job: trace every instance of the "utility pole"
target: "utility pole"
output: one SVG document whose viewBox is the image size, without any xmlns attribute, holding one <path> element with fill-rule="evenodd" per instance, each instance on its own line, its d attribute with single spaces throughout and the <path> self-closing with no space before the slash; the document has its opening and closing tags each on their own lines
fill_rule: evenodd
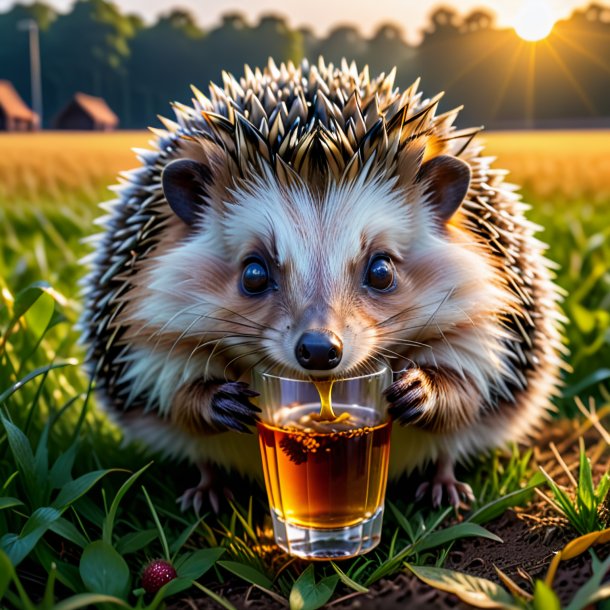
<svg viewBox="0 0 610 610">
<path fill-rule="evenodd" d="M 31 87 L 32 107 L 34 111 L 39 117 L 40 127 L 42 127 L 43 116 L 42 99 L 41 66 L 39 40 L 39 30 L 37 22 L 32 19 L 18 21 L 18 29 L 22 31 L 28 30 L 29 34 L 30 71 L 31 81 Z"/>
</svg>

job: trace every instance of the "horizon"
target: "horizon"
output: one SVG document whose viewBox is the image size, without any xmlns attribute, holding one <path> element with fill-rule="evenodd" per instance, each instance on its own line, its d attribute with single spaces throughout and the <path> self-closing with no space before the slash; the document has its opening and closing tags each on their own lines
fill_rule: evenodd
<svg viewBox="0 0 610 610">
<path fill-rule="evenodd" d="M 233 12 L 240 12 L 251 23 L 256 23 L 261 16 L 267 14 L 281 15 L 292 28 L 308 27 L 319 36 L 326 35 L 337 26 L 354 25 L 369 38 L 383 23 L 395 23 L 402 29 L 405 40 L 413 44 L 419 43 L 431 13 L 440 6 L 448 6 L 463 15 L 477 9 L 487 9 L 495 15 L 496 28 L 513 28 L 520 10 L 539 0 L 456 0 L 427 3 L 395 0 L 384 0 L 373 5 L 369 3 L 359 3 L 357 14 L 354 9 L 354 3 L 343 0 L 329 4 L 321 0 L 311 0 L 306 4 L 292 0 L 234 0 L 229 4 L 222 0 L 211 0 L 204 9 L 197 0 L 146 0 L 146 10 L 142 8 L 143 0 L 112 0 L 124 12 L 137 14 L 149 24 L 173 9 L 185 9 L 192 13 L 202 28 L 211 29 L 220 24 L 222 15 Z M 589 0 L 544 0 L 550 7 L 555 21 L 567 18 L 576 10 L 590 4 Z M 76 0 L 42 0 L 62 13 L 68 12 Z M 18 1 L 12 0 L 0 0 L 0 14 L 7 11 L 17 4 L 31 5 L 35 0 Z M 320 14 L 313 20 L 310 15 L 317 9 Z M 598 4 L 610 7 L 609 3 L 605 1 Z M 376 17 L 370 14 L 377 10 Z"/>
</svg>

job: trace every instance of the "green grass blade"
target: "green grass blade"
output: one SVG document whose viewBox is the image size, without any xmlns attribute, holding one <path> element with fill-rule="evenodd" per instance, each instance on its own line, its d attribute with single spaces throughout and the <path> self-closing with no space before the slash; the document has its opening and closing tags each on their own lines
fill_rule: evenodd
<svg viewBox="0 0 610 610">
<path fill-rule="evenodd" d="M 19 472 L 20 471 L 16 470 L 12 474 L 8 476 L 0 489 L 0 491 L 4 491 L 7 490 L 12 481 L 18 476 Z"/>
<path fill-rule="evenodd" d="M 55 603 L 54 610 L 76 610 L 80 608 L 87 608 L 101 604 L 111 604 L 123 607 L 129 608 L 129 604 L 123 600 L 114 596 L 91 593 L 80 593 L 60 602 Z"/>
<path fill-rule="evenodd" d="M 87 473 L 74 480 L 70 481 L 63 486 L 52 505 L 57 508 L 64 510 L 71 504 L 85 494 L 100 480 L 109 473 L 121 471 L 123 469 L 107 469 L 105 470 L 98 470 Z"/>
<path fill-rule="evenodd" d="M 187 527 L 183 531 L 170 545 L 170 551 L 173 553 L 172 558 L 172 562 L 176 557 L 176 556 L 180 550 L 184 545 L 190 538 L 201 523 L 202 519 L 199 519 L 192 524 Z"/>
<path fill-rule="evenodd" d="M 579 511 L 585 518 L 593 513 L 594 520 L 596 519 L 597 511 L 597 506 L 595 498 L 595 492 L 590 461 L 586 453 L 582 436 L 579 440 L 579 476 L 577 494 L 577 500 Z"/>
<path fill-rule="evenodd" d="M 16 498 L 12 497 L 0 497 L 0 510 L 11 508 L 17 506 L 22 506 L 25 504 Z"/>
<path fill-rule="evenodd" d="M 76 457 L 78 446 L 75 442 L 70 447 L 59 456 L 49 471 L 49 483 L 52 489 L 60 489 L 72 480 L 72 470 Z"/>
<path fill-rule="evenodd" d="M 13 578 L 14 574 L 14 569 L 12 564 L 9 558 L 4 552 L 0 550 L 0 600 L 2 600 Z"/>
<path fill-rule="evenodd" d="M 28 411 L 28 415 L 24 426 L 23 427 L 23 431 L 26 436 L 28 436 L 32 423 L 34 416 L 38 411 L 39 404 L 40 400 L 46 380 L 48 376 L 48 371 L 42 377 L 36 391 L 36 393 Z"/>
<path fill-rule="evenodd" d="M 30 306 L 23 316 L 25 320 L 27 328 L 34 338 L 35 342 L 34 351 L 44 335 L 52 318 L 55 307 L 55 300 L 51 295 L 46 292 L 42 292 L 39 296 Z"/>
<path fill-rule="evenodd" d="M 0 551 L 0 602 L 4 596 L 9 594 L 8 587 L 11 581 L 13 582 L 17 590 L 19 596 L 20 604 L 12 604 L 24 610 L 37 610 L 27 594 L 18 576 L 8 555 L 1 550 Z"/>
<path fill-rule="evenodd" d="M 30 381 L 41 375 L 47 374 L 51 370 L 78 365 L 78 360 L 71 358 L 65 361 L 56 362 L 39 368 L 31 372 L 20 380 L 12 385 L 1 394 L 0 395 L 0 405 L 4 404 L 6 400 Z"/>
<path fill-rule="evenodd" d="M 610 380 L 610 369 L 606 368 L 600 368 L 587 376 L 579 382 L 564 390 L 563 395 L 565 399 L 574 397 L 583 394 L 584 391 L 605 381 Z"/>
<path fill-rule="evenodd" d="M 24 525 L 20 534 L 9 533 L 4 535 L 0 540 L 0 547 L 9 557 L 16 567 L 34 548 L 53 522 L 57 520 L 61 515 L 60 511 L 52 507 L 40 507 L 33 512 Z"/>
<path fill-rule="evenodd" d="M 54 564 L 57 568 L 56 579 L 65 586 L 69 590 L 74 593 L 82 592 L 82 581 L 79 574 L 77 566 L 64 562 L 57 557 L 56 552 L 44 541 L 36 546 L 33 553 L 37 561 L 48 574 Z"/>
<path fill-rule="evenodd" d="M 203 592 L 221 606 L 227 610 L 237 610 L 237 608 L 226 599 L 217 594 L 206 587 L 200 583 L 194 582 L 193 585 L 197 588 Z"/>
<path fill-rule="evenodd" d="M 544 479 L 542 476 L 538 477 L 534 476 L 530 484 L 524 488 L 513 491 L 491 501 L 475 510 L 467 519 L 471 523 L 483 524 L 501 515 L 509 508 L 519 504 L 532 493 L 534 489 L 540 485 Z"/>
<path fill-rule="evenodd" d="M 135 473 L 130 476 L 121 487 L 115 496 L 103 524 L 102 533 L 102 538 L 107 544 L 112 544 L 112 534 L 117 511 L 121 500 L 137 479 L 150 467 L 153 462 L 151 461 Z"/>
<path fill-rule="evenodd" d="M 137 552 L 150 544 L 154 539 L 158 537 L 158 532 L 156 528 L 141 530 L 129 533 L 118 539 L 115 545 L 116 550 L 122 555 L 124 555 Z"/>
<path fill-rule="evenodd" d="M 215 548 L 211 549 L 200 549 L 189 554 L 179 563 L 175 565 L 176 570 L 179 576 L 191 580 L 197 580 L 213 567 L 221 556 L 225 553 L 225 549 L 221 548 Z"/>
<path fill-rule="evenodd" d="M 553 494 L 555 501 L 571 524 L 579 533 L 584 534 L 588 532 L 582 530 L 582 526 L 580 516 L 577 511 L 571 498 L 561 489 L 540 465 L 539 469 L 546 479 L 547 483 Z"/>
<path fill-rule="evenodd" d="M 415 541 L 415 535 L 411 526 L 406 516 L 402 513 L 399 510 L 393 503 L 388 501 L 387 503 L 394 517 L 398 524 L 406 533 L 409 538 L 410 543 Z"/>
<path fill-rule="evenodd" d="M 84 548 L 89 544 L 89 540 L 80 532 L 72 522 L 62 517 L 61 517 L 50 525 L 49 529 L 58 535 L 79 547 Z"/>
<path fill-rule="evenodd" d="M 368 593 L 369 589 L 361 585 L 352 579 L 346 574 L 341 569 L 336 563 L 331 561 L 331 565 L 339 577 L 340 581 L 350 588 L 360 593 Z"/>
<path fill-rule="evenodd" d="M 156 526 L 159 533 L 159 538 L 162 545 L 163 550 L 165 559 L 170 563 L 171 557 L 167 540 L 163 527 L 162 527 L 156 510 L 144 486 L 141 487 L 152 515 L 154 521 Z"/>
<path fill-rule="evenodd" d="M 24 315 L 45 292 L 53 290 L 47 282 L 39 281 L 31 284 L 18 293 L 15 297 L 13 305 L 13 312 L 12 317 L 7 326 L 6 332 L 0 343 L 0 347 L 3 347 L 7 342 L 12 332 L 20 318 Z"/>
<path fill-rule="evenodd" d="M 54 604 L 55 590 L 55 583 L 57 572 L 57 568 L 54 563 L 49 571 L 42 602 L 42 608 L 53 608 Z"/>
<path fill-rule="evenodd" d="M 249 510 L 249 518 L 244 518 L 239 509 L 234 503 L 230 501 L 229 503 L 234 512 L 235 516 L 240 522 L 246 533 L 255 544 L 258 543 L 258 538 L 251 525 L 251 511 Z"/>
<path fill-rule="evenodd" d="M 426 550 L 440 546 L 461 538 L 470 537 L 480 537 L 502 543 L 502 539 L 485 528 L 475 523 L 469 522 L 463 522 L 438 531 L 432 532 L 420 542 L 415 544 L 417 552 L 422 552 Z"/>
<path fill-rule="evenodd" d="M 9 420 L 0 413 L 0 419 L 6 432 L 9 445 L 11 452 L 20 472 L 24 487 L 25 487 L 33 508 L 41 504 L 41 494 L 37 482 L 35 458 L 29 440 L 21 430 Z"/>
<path fill-rule="evenodd" d="M 598 503 L 603 503 L 607 495 L 610 488 L 610 473 L 607 471 L 602 477 L 599 482 L 595 490 L 595 495 Z"/>
<path fill-rule="evenodd" d="M 265 589 L 271 589 L 273 585 L 272 581 L 258 570 L 250 566 L 234 561 L 226 561 L 218 561 L 217 564 L 240 578 L 250 583 L 261 587 Z"/>
</svg>

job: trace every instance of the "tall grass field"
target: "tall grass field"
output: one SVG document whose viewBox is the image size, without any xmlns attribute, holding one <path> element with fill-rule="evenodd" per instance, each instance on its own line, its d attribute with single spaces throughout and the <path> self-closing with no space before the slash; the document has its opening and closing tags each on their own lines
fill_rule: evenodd
<svg viewBox="0 0 610 610">
<path fill-rule="evenodd" d="M 82 367 L 83 354 L 74 325 L 81 309 L 78 281 L 85 271 L 79 261 L 89 250 L 83 239 L 98 230 L 93 220 L 103 213 L 96 205 L 113 197 L 107 186 L 117 183 L 118 172 L 138 166 L 133 148 L 146 148 L 153 135 L 144 132 L 1 134 L 0 148 L 0 608 L 146 608 L 179 607 L 185 598 L 198 600 L 194 607 L 247 608 L 246 595 L 254 607 L 311 610 L 330 604 L 369 599 L 383 581 L 405 574 L 475 606 L 509 608 L 584 608 L 610 596 L 608 548 L 610 529 L 608 459 L 610 399 L 610 131 L 545 132 L 493 132 L 480 136 L 495 166 L 509 170 L 508 181 L 520 185 L 523 198 L 531 205 L 530 218 L 541 227 L 538 237 L 549 245 L 547 256 L 556 264 L 557 281 L 563 289 L 569 368 L 551 427 L 565 430 L 566 443 L 514 448 L 483 457 L 464 474 L 478 499 L 459 513 L 415 503 L 409 482 L 389 487 L 383 541 L 374 553 L 340 563 L 295 561 L 274 547 L 264 492 L 256 482 L 230 479 L 234 499 L 223 499 L 218 515 L 204 507 L 202 514 L 181 513 L 175 499 L 199 478 L 194 468 L 148 455 L 141 447 L 123 444 L 119 433 L 96 407 L 93 389 Z M 467 539 L 480 538 L 482 543 L 500 544 L 492 525 L 509 507 L 538 514 L 540 499 L 565 533 L 566 545 L 545 563 L 543 572 L 524 579 L 500 572 L 484 578 L 448 568 L 444 563 L 453 546 Z M 554 575 L 562 562 L 585 555 L 589 566 L 586 582 L 572 591 L 567 601 L 554 589 Z M 161 559 L 174 567 L 175 577 L 153 594 L 143 587 L 142 573 L 149 562 Z"/>
</svg>

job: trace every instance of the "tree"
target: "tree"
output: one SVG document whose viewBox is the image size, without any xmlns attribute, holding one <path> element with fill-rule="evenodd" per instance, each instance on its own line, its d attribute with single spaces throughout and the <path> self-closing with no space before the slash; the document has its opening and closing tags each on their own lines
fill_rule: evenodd
<svg viewBox="0 0 610 610">
<path fill-rule="evenodd" d="M 322 55 L 327 62 L 333 62 L 337 65 L 344 57 L 349 62 L 355 60 L 358 64 L 365 63 L 367 50 L 368 46 L 366 41 L 355 27 L 347 25 L 343 25 L 335 28 L 330 32 L 327 38 L 321 40 L 315 55 Z"/>
<path fill-rule="evenodd" d="M 428 31 L 426 32 L 426 36 L 434 36 L 442 38 L 453 37 L 459 32 L 459 25 L 456 11 L 449 7 L 445 6 L 441 6 L 434 10 L 430 17 L 430 25 Z"/>
<path fill-rule="evenodd" d="M 461 31 L 464 32 L 473 32 L 491 29 L 494 25 L 494 15 L 487 11 L 481 9 L 477 9 L 468 14 L 463 20 Z"/>
<path fill-rule="evenodd" d="M 153 123 L 157 114 L 168 114 L 168 106 L 171 101 L 185 100 L 189 94 L 189 85 L 193 83 L 197 84 L 202 71 L 206 71 L 203 52 L 203 42 L 204 35 L 189 11 L 175 9 L 160 17 L 157 23 L 150 27 L 141 29 L 130 42 L 131 54 L 127 66 L 129 77 L 128 85 L 134 111 L 134 120 L 129 120 L 130 126 L 144 127 Z"/>
<path fill-rule="evenodd" d="M 316 51 L 320 43 L 320 42 L 313 30 L 309 27 L 303 26 L 297 30 L 301 38 L 303 54 L 303 57 L 307 58 L 311 62 L 316 61 Z"/>
<path fill-rule="evenodd" d="M 58 16 L 45 37 L 44 45 L 43 86 L 45 90 L 45 115 L 51 117 L 79 90 L 104 97 L 112 108 L 123 114 L 126 102 L 124 88 L 125 66 L 129 53 L 129 41 L 134 32 L 132 20 L 120 12 L 116 5 L 107 0 L 78 0 L 67 14 Z"/>
<path fill-rule="evenodd" d="M 30 64 L 28 32 L 19 28 L 19 22 L 32 19 L 37 23 L 40 30 L 43 61 L 43 70 L 45 66 L 44 43 L 46 33 L 58 15 L 53 8 L 41 2 L 36 2 L 27 6 L 18 4 L 14 6 L 7 12 L 0 15 L 0 75 L 0 79 L 10 80 L 24 100 L 31 106 Z"/>
<path fill-rule="evenodd" d="M 385 23 L 380 26 L 369 41 L 366 55 L 370 69 L 372 73 L 381 72 L 388 72 L 394 67 L 400 68 L 405 66 L 412 58 L 414 54 L 412 48 L 405 42 L 403 32 L 401 28 L 395 24 L 391 23 Z"/>
<path fill-rule="evenodd" d="M 303 56 L 303 44 L 301 35 L 299 31 L 292 31 L 283 17 L 273 14 L 266 14 L 261 17 L 257 26 L 252 32 L 254 47 L 250 51 L 256 55 L 259 55 L 261 64 L 266 64 L 268 56 L 272 58 L 279 64 L 282 61 L 291 60 L 295 62 L 299 62 Z"/>
</svg>

